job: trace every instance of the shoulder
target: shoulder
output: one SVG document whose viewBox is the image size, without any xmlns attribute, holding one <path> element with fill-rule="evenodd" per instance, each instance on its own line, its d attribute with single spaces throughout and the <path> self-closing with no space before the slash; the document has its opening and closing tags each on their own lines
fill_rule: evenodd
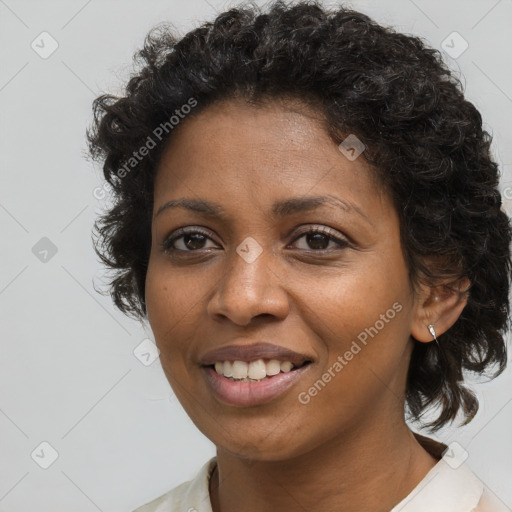
<svg viewBox="0 0 512 512">
<path fill-rule="evenodd" d="M 435 458 L 439 461 L 427 474 L 409 495 L 393 508 L 391 512 L 430 512 L 434 510 L 438 512 L 512 512 L 496 496 L 471 470 L 464 462 L 465 458 L 458 448 L 456 443 L 447 445 L 416 433 L 413 433 L 420 445 Z"/>
<path fill-rule="evenodd" d="M 454 462 L 451 458 L 449 450 L 430 471 L 409 495 L 393 508 L 391 512 L 495 512 L 511 512 L 508 508 L 503 505 L 484 485 L 468 466 L 459 461 Z"/>
<path fill-rule="evenodd" d="M 510 512 L 510 508 L 509 508 L 495 496 L 493 492 L 488 489 L 484 487 L 483 493 L 477 506 L 470 512 Z"/>
<path fill-rule="evenodd" d="M 203 465 L 194 479 L 183 483 L 174 488 L 165 494 L 142 506 L 132 512 L 212 512 L 209 493 L 209 479 L 216 465 L 216 457 L 213 457 Z"/>
</svg>

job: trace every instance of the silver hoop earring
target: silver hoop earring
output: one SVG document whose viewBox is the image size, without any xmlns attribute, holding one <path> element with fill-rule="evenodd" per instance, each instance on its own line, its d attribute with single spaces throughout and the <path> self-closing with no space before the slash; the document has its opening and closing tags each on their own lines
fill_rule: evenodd
<svg viewBox="0 0 512 512">
<path fill-rule="evenodd" d="M 435 331 L 434 326 L 433 324 L 429 324 L 428 327 L 428 329 L 430 333 L 433 337 L 435 342 L 436 342 L 438 346 L 439 348 L 439 343 L 437 338 L 436 335 Z"/>
</svg>

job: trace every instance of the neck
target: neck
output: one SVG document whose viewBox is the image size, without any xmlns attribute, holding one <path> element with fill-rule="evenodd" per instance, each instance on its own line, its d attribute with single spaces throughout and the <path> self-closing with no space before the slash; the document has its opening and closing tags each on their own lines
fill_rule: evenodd
<svg viewBox="0 0 512 512">
<path fill-rule="evenodd" d="M 309 512 L 339 510 L 342 503 L 344 512 L 379 511 L 387 512 L 409 494 L 437 462 L 418 442 L 402 420 L 401 424 L 363 430 L 360 425 L 350 433 L 345 432 L 341 435 L 308 452 L 287 460 L 275 461 L 250 461 L 239 458 L 220 448 L 217 452 L 217 468 L 210 481 L 210 494 L 213 512 L 272 512 L 276 510 L 303 509 Z"/>
</svg>

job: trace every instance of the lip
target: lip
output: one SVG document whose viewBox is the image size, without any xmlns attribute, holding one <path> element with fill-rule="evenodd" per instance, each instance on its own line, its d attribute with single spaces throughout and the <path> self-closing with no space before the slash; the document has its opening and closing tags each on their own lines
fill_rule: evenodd
<svg viewBox="0 0 512 512">
<path fill-rule="evenodd" d="M 205 380 L 210 388 L 219 400 L 230 405 L 241 407 L 249 407 L 264 404 L 273 400 L 283 394 L 298 382 L 306 372 L 308 372 L 311 364 L 308 364 L 289 372 L 285 372 L 272 376 L 265 380 L 258 382 L 238 382 L 232 381 L 222 375 L 218 374 L 212 366 L 205 366 L 201 368 L 205 376 Z"/>
<path fill-rule="evenodd" d="M 273 344 L 265 342 L 259 342 L 248 345 L 234 344 L 218 348 L 210 351 L 203 355 L 199 360 L 199 364 L 204 367 L 213 365 L 217 362 L 232 361 L 242 361 L 249 362 L 261 359 L 276 359 L 280 361 L 291 361 L 295 366 L 299 366 L 308 361 L 313 361 L 313 358 L 305 354 L 296 352 L 292 350 Z"/>
</svg>

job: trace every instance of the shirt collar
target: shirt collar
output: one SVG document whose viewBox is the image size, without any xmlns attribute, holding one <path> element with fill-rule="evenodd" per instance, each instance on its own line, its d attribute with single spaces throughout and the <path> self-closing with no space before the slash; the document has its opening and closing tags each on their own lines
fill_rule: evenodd
<svg viewBox="0 0 512 512">
<path fill-rule="evenodd" d="M 479 504 L 484 488 L 482 483 L 467 466 L 463 464 L 452 467 L 444 456 L 427 474 L 409 495 L 394 507 L 391 512 L 445 512 L 470 512 Z"/>
<path fill-rule="evenodd" d="M 465 464 L 453 463 L 450 451 L 446 445 L 415 433 L 414 434 L 417 440 L 429 453 L 440 460 L 408 495 L 389 512 L 464 512 L 470 512 L 476 507 L 480 500 L 484 490 L 483 484 Z M 213 457 L 203 465 L 198 474 L 189 484 L 180 505 L 179 512 L 212 512 L 209 491 L 209 481 L 217 463 L 217 458 Z"/>
</svg>

